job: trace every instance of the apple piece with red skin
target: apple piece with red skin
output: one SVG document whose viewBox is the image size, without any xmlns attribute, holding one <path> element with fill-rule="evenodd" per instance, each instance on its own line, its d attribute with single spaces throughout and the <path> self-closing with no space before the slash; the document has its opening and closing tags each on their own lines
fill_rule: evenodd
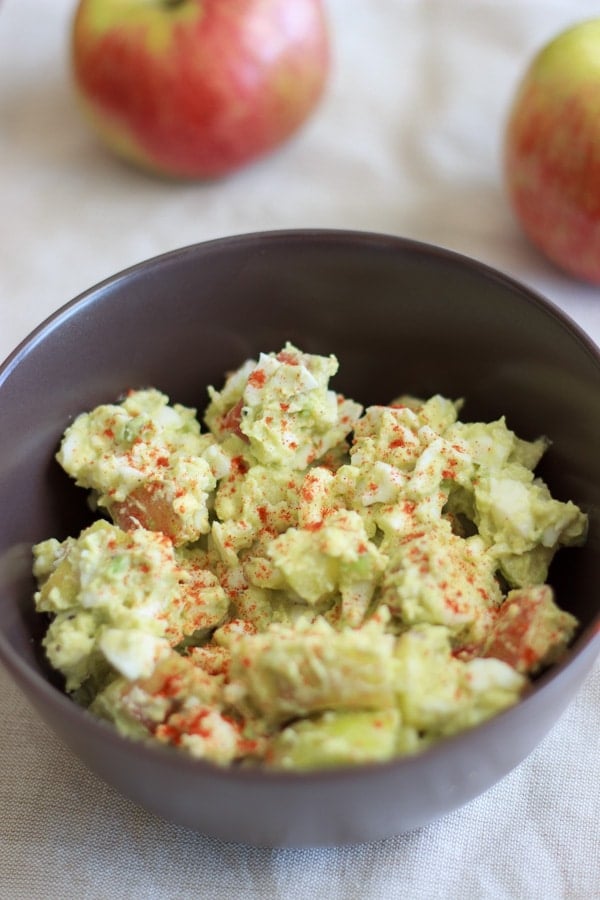
<svg viewBox="0 0 600 900">
<path fill-rule="evenodd" d="M 558 35 L 537 54 L 519 86 L 510 111 L 505 136 L 505 176 L 509 197 L 517 218 L 531 241 L 561 269 L 583 281 L 600 284 L 600 18 L 580 23 Z"/>
<path fill-rule="evenodd" d="M 313 111 L 325 87 L 330 65 L 329 36 L 321 0 L 80 0 L 74 19 L 71 43 L 74 78 L 83 109 L 93 127 L 112 149 L 127 160 L 159 174 L 183 178 L 214 178 L 228 173 L 275 149 L 298 129 Z"/>
</svg>

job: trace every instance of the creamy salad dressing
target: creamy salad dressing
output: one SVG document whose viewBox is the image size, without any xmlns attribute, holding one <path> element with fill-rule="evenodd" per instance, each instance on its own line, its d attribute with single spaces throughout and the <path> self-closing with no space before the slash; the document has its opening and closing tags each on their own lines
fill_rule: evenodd
<svg viewBox="0 0 600 900">
<path fill-rule="evenodd" d="M 77 537 L 44 541 L 34 547 L 37 610 L 51 617 L 43 645 L 51 665 L 64 675 L 67 692 L 130 737 L 155 740 L 211 762 L 299 769 L 377 761 L 416 752 L 446 736 L 477 724 L 518 701 L 534 674 L 558 658 L 574 634 L 577 620 L 557 607 L 547 580 L 548 567 L 558 547 L 584 541 L 588 519 L 574 503 L 555 500 L 534 471 L 549 442 L 521 440 L 500 420 L 489 423 L 460 422 L 460 404 L 438 395 L 425 400 L 407 396 L 367 409 L 329 388 L 338 360 L 303 352 L 289 343 L 279 353 L 264 353 L 227 376 L 221 390 L 209 387 L 204 432 L 194 410 L 175 404 L 157 389 L 130 391 L 120 403 L 102 405 L 77 417 L 65 433 L 56 458 L 103 516 Z"/>
</svg>

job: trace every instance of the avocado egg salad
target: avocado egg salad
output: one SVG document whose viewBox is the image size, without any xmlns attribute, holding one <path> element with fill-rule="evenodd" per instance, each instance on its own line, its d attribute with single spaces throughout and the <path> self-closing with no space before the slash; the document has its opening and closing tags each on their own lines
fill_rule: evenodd
<svg viewBox="0 0 600 900">
<path fill-rule="evenodd" d="M 556 500 L 534 470 L 549 442 L 517 438 L 503 418 L 490 423 L 459 421 L 460 404 L 439 395 L 424 399 L 403 395 L 386 406 L 363 407 L 328 387 L 338 367 L 337 358 L 308 354 L 288 343 L 281 351 L 262 354 L 227 376 L 220 390 L 210 386 L 202 428 L 194 410 L 175 403 L 157 389 L 130 390 L 122 400 L 79 415 L 66 430 L 56 459 L 85 491 L 98 518 L 78 536 L 42 541 L 33 548 L 36 610 L 50 619 L 43 645 L 50 664 L 64 676 L 66 692 L 128 737 L 155 741 L 219 765 L 237 764 L 296 770 L 380 761 L 418 752 L 437 741 L 483 721 L 518 701 L 537 672 L 560 658 L 578 624 L 573 616 L 557 607 L 547 579 L 548 566 L 559 547 L 583 542 L 588 519 L 574 503 Z"/>
</svg>

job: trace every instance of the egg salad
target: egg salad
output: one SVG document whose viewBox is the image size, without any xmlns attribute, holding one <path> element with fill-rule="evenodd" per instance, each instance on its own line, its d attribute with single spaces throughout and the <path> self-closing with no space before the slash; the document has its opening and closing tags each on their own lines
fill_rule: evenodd
<svg viewBox="0 0 600 900">
<path fill-rule="evenodd" d="M 87 495 L 96 520 L 78 535 L 34 545 L 35 608 L 49 620 L 43 644 L 50 665 L 63 675 L 66 692 L 128 737 L 158 742 L 209 762 L 297 770 L 381 761 L 418 752 L 439 740 L 484 721 L 518 701 L 537 673 L 560 658 L 576 631 L 577 619 L 557 606 L 546 576 L 556 550 L 585 541 L 588 517 L 573 503 L 555 499 L 534 470 L 549 444 L 545 437 L 530 442 L 517 437 L 503 418 L 489 423 L 459 421 L 461 403 L 436 395 L 425 400 L 409 395 L 366 408 L 329 387 L 339 365 L 335 357 L 307 353 L 288 343 L 281 351 L 261 354 L 227 376 L 219 389 L 210 385 L 202 425 L 194 410 L 175 403 L 155 388 L 131 390 L 121 399 L 79 415 L 65 431 L 56 459 Z"/>
</svg>

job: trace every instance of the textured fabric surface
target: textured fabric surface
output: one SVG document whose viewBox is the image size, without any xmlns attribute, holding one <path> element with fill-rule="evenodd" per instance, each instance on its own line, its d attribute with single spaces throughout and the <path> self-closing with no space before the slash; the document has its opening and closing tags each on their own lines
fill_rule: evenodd
<svg viewBox="0 0 600 900">
<path fill-rule="evenodd" d="M 597 4 L 583 0 L 327 0 L 334 45 L 333 75 L 323 103 L 301 134 L 274 155 L 222 182 L 190 185 L 152 179 L 118 162 L 95 141 L 77 111 L 68 68 L 68 30 L 73 0 L 2 0 L 0 7 L 0 195 L 2 199 L 0 254 L 0 359 L 49 313 L 98 280 L 146 257 L 207 238 L 262 229 L 308 226 L 348 227 L 388 232 L 430 241 L 475 256 L 540 289 L 600 341 L 600 292 L 561 276 L 524 241 L 507 207 L 501 176 L 501 142 L 508 101 L 532 52 L 566 24 L 599 13 Z M 170 825 L 125 800 L 91 774 L 46 729 L 3 671 L 0 676 L 0 900 L 162 900 L 166 898 L 338 898 L 362 900 L 461 898 L 587 900 L 600 897 L 600 782 L 600 668 L 598 664 L 571 706 L 532 756 L 490 791 L 444 819 L 409 835 L 337 850 L 263 850 L 222 843 Z"/>
</svg>

